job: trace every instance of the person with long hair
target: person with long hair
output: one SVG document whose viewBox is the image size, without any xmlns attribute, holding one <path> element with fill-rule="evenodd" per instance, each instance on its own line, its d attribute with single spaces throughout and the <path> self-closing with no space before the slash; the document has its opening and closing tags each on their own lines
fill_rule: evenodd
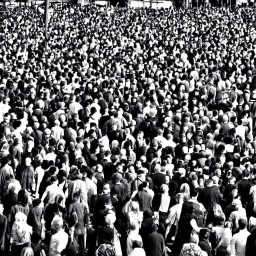
<svg viewBox="0 0 256 256">
<path fill-rule="evenodd" d="M 195 214 L 194 216 L 194 212 L 193 203 L 191 202 L 185 201 L 183 205 L 180 218 L 178 224 L 177 232 L 175 238 L 172 248 L 173 253 L 178 256 L 182 248 L 183 244 L 188 243 L 189 243 L 191 233 L 193 230 L 199 233 L 200 229 L 197 224 Z"/>
</svg>

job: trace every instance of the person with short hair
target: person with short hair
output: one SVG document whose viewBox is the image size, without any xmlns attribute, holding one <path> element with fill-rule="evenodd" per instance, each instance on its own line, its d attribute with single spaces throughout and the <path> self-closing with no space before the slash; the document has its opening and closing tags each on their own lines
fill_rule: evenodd
<svg viewBox="0 0 256 256">
<path fill-rule="evenodd" d="M 49 250 L 49 256 L 60 256 L 63 251 L 66 247 L 68 243 L 68 234 L 64 231 L 63 227 L 64 223 L 62 217 L 56 216 L 55 216 L 52 221 L 51 224 L 51 229 L 53 233 L 51 238 Z"/>
<path fill-rule="evenodd" d="M 128 256 L 133 250 L 133 243 L 136 241 L 140 241 L 142 244 L 142 239 L 140 235 L 139 234 L 139 230 L 140 226 L 137 220 L 131 220 L 130 223 L 129 228 L 130 226 L 130 231 L 127 238 L 127 242 L 126 251 Z"/>
<path fill-rule="evenodd" d="M 245 256 L 246 247 L 247 239 L 250 234 L 247 229 L 247 220 L 245 219 L 239 219 L 238 222 L 239 228 L 239 232 L 233 235 L 231 242 L 231 256 L 235 255 L 238 256 Z"/>
<path fill-rule="evenodd" d="M 143 245 L 141 241 L 134 241 L 132 246 L 133 248 L 132 252 L 129 254 L 127 255 L 130 256 L 146 256 L 146 254 L 143 248 Z"/>
<path fill-rule="evenodd" d="M 180 256 L 189 256 L 193 255 L 198 256 L 207 256 L 207 253 L 201 249 L 198 245 L 199 242 L 199 238 L 197 234 L 196 233 L 192 233 L 190 237 L 190 239 L 189 243 L 185 243 L 182 248 L 180 254 Z"/>
</svg>

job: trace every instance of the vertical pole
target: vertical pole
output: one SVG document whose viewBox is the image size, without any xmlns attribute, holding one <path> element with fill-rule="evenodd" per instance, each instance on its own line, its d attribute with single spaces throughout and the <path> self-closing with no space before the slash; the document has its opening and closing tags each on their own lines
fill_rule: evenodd
<svg viewBox="0 0 256 256">
<path fill-rule="evenodd" d="M 48 32 L 47 34 L 48 29 L 48 25 L 49 13 L 49 1 L 51 0 L 45 0 L 45 37 L 47 40 L 48 36 Z"/>
</svg>

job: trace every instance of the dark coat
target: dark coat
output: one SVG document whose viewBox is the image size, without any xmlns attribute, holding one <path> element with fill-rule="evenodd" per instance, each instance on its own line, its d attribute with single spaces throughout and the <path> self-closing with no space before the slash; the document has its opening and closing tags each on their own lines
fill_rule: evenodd
<svg viewBox="0 0 256 256">
<path fill-rule="evenodd" d="M 165 243 L 164 239 L 162 235 L 156 232 L 153 232 L 147 236 L 145 246 L 144 244 L 145 251 L 147 256 L 163 256 L 164 254 L 165 247 Z"/>
<path fill-rule="evenodd" d="M 202 203 L 208 212 L 209 212 L 215 203 L 219 203 L 220 198 L 221 199 L 219 190 L 214 187 L 207 187 L 203 189 L 199 192 L 198 201 Z"/>
<path fill-rule="evenodd" d="M 4 207 L 4 211 L 3 213 L 7 218 L 9 214 L 10 214 L 11 210 L 12 207 L 17 204 L 18 200 L 18 198 L 17 194 L 11 191 L 4 197 L 2 202 Z"/>
</svg>

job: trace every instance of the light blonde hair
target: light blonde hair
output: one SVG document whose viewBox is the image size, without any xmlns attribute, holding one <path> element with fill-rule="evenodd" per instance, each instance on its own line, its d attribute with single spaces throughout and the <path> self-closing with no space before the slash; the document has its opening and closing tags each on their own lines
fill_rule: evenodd
<svg viewBox="0 0 256 256">
<path fill-rule="evenodd" d="M 30 247 L 26 247 L 22 249 L 20 256 L 34 256 L 34 252 L 32 248 Z"/>
<path fill-rule="evenodd" d="M 21 212 L 17 212 L 15 216 L 15 221 L 18 222 L 25 222 L 26 224 L 27 220 L 27 216 L 23 213 Z"/>
</svg>

